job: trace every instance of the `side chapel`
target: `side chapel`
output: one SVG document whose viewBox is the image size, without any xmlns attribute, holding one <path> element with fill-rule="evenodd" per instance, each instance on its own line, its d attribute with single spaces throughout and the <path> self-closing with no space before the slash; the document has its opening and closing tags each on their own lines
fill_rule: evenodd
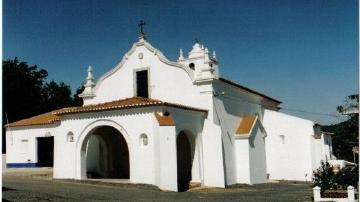
<svg viewBox="0 0 360 202">
<path fill-rule="evenodd" d="M 181 50 L 177 61 L 171 61 L 147 41 L 142 30 L 139 39 L 122 58 L 121 62 L 105 74 L 95 83 L 91 66 L 87 71 L 85 88 L 81 95 L 84 102 L 83 106 L 63 108 L 6 125 L 7 154 L 6 154 L 7 167 L 35 167 L 48 166 L 53 167 L 53 177 L 59 179 L 78 179 L 99 178 L 128 179 L 130 183 L 142 183 L 155 185 L 164 190 L 177 191 L 187 190 L 191 183 L 212 187 L 222 187 L 237 183 L 255 184 L 264 183 L 269 179 L 302 180 L 310 180 L 314 169 L 320 165 L 320 161 L 334 158 L 331 152 L 331 135 L 321 132 L 313 121 L 302 119 L 279 112 L 281 101 L 221 77 L 219 70 L 219 62 L 214 52 L 210 54 L 208 48 L 197 42 L 193 46 L 191 51 L 185 56 Z"/>
</svg>

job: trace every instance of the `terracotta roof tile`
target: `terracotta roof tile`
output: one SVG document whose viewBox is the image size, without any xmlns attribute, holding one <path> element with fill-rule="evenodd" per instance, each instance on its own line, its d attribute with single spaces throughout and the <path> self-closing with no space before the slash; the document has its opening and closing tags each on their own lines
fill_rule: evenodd
<svg viewBox="0 0 360 202">
<path fill-rule="evenodd" d="M 253 126 L 257 119 L 257 116 L 247 116 L 242 119 L 240 124 L 236 132 L 237 135 L 241 135 L 248 134 L 250 133 Z"/>
<path fill-rule="evenodd" d="M 154 113 L 157 120 L 160 126 L 175 126 L 175 122 L 172 116 L 173 115 L 162 115 L 157 112 Z"/>
<path fill-rule="evenodd" d="M 101 103 L 99 104 L 87 105 L 79 107 L 70 107 L 57 110 L 29 118 L 14 122 L 6 125 L 6 126 L 11 127 L 21 126 L 42 125 L 52 124 L 60 120 L 59 116 L 67 114 L 71 114 L 92 112 L 105 111 L 125 109 L 146 107 L 153 106 L 167 106 L 174 107 L 187 110 L 196 111 L 207 113 L 207 110 L 195 108 L 193 107 L 177 104 L 146 98 L 136 97 L 132 97 L 134 98 L 130 98 L 109 102 Z M 165 123 L 170 124 L 170 120 L 167 119 Z"/>
<path fill-rule="evenodd" d="M 153 99 L 148 98 L 136 97 L 132 97 L 134 98 L 130 98 L 108 102 L 97 104 L 90 105 L 86 105 L 79 107 L 77 107 L 67 108 L 55 113 L 57 115 L 69 114 L 90 112 L 103 111 L 116 110 L 121 109 L 136 108 L 152 106 L 169 106 L 188 110 L 195 111 L 203 112 L 207 113 L 207 110 L 192 107 L 184 105 L 171 103 Z"/>
<path fill-rule="evenodd" d="M 29 118 L 20 120 L 6 125 L 6 127 L 10 127 L 25 126 L 38 125 L 42 125 L 53 124 L 61 120 L 60 119 L 57 115 L 55 115 L 52 113 L 55 111 L 50 112 L 42 114 Z"/>
</svg>

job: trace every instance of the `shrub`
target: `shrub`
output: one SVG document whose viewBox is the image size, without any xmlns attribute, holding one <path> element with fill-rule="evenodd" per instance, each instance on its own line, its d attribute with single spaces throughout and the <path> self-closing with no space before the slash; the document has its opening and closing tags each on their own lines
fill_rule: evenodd
<svg viewBox="0 0 360 202">
<path fill-rule="evenodd" d="M 343 189 L 348 189 L 346 188 L 350 185 L 354 187 L 358 187 L 358 180 L 359 174 L 358 165 L 354 166 L 349 166 L 342 169 L 336 174 L 336 178 L 335 180 L 340 188 Z"/>
<path fill-rule="evenodd" d="M 314 186 L 318 186 L 321 188 L 321 192 L 331 189 L 336 189 L 337 187 L 336 179 L 336 175 L 333 171 L 333 167 L 327 162 L 323 162 L 322 160 L 321 165 L 318 169 L 314 171 L 313 176 L 313 182 Z"/>
<path fill-rule="evenodd" d="M 356 187 L 358 186 L 358 175 L 359 177 L 358 165 L 354 166 L 350 166 L 342 168 L 338 173 L 333 172 L 333 167 L 327 162 L 325 162 L 321 161 L 321 165 L 318 169 L 314 171 L 313 176 L 313 182 L 314 186 L 318 186 L 321 188 L 321 192 L 324 192 L 325 190 L 342 189 L 346 190 L 349 185 Z"/>
</svg>

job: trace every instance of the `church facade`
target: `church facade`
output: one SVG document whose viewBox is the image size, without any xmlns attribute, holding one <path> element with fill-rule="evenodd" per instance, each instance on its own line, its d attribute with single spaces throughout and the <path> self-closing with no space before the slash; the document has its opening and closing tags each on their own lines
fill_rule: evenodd
<svg viewBox="0 0 360 202">
<path fill-rule="evenodd" d="M 142 35 L 116 66 L 104 75 L 95 84 L 91 67 L 89 67 L 84 91 L 81 95 L 84 101 L 83 106 L 64 108 L 12 123 L 6 125 L 6 139 L 7 147 L 6 159 L 8 167 L 28 167 L 53 166 L 53 177 L 59 179 L 80 179 L 99 178 L 128 179 L 130 183 L 142 183 L 155 185 L 164 190 L 181 191 L 188 189 L 191 183 L 212 187 L 219 187 L 239 183 L 253 184 L 264 183 L 271 179 L 298 180 L 311 180 L 313 170 L 319 166 L 321 160 L 331 160 L 331 134 L 325 134 L 317 129 L 314 122 L 278 112 L 281 102 L 268 96 L 220 77 L 218 60 L 215 53 L 210 54 L 208 49 L 197 42 L 185 58 L 181 50 L 177 61 L 171 61 L 149 43 Z"/>
</svg>

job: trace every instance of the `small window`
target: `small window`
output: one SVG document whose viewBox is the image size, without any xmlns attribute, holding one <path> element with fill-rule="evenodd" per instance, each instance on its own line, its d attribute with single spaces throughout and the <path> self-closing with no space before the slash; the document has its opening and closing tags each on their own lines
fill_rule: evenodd
<svg viewBox="0 0 360 202">
<path fill-rule="evenodd" d="M 194 63 L 190 63 L 189 66 L 190 69 L 195 70 L 195 64 Z"/>
<path fill-rule="evenodd" d="M 148 98 L 149 97 L 148 92 L 148 71 L 146 70 L 142 70 L 144 71 L 140 71 L 136 72 L 136 84 L 137 96 L 142 97 Z"/>
<path fill-rule="evenodd" d="M 71 132 L 70 131 L 67 135 L 67 142 L 74 142 L 74 134 Z"/>
<path fill-rule="evenodd" d="M 140 145 L 145 146 L 149 145 L 148 144 L 148 136 L 145 134 L 141 134 L 140 139 Z"/>
</svg>

